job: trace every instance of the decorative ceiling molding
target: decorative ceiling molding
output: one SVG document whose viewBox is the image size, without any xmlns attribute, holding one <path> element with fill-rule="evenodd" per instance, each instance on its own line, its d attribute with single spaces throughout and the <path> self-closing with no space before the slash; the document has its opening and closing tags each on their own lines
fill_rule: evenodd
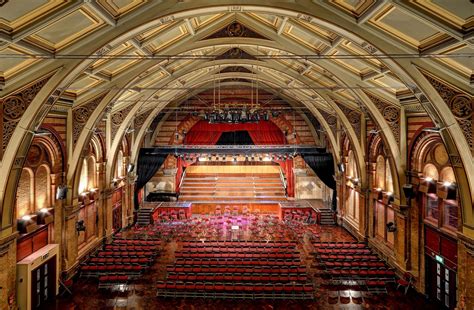
<svg viewBox="0 0 474 310">
<path fill-rule="evenodd" d="M 0 128 L 2 132 L 2 146 L 0 154 L 1 159 L 5 150 L 9 142 L 18 123 L 29 106 L 36 96 L 51 77 L 52 73 L 47 76 L 40 79 L 24 87 L 18 91 L 5 97 L 0 100 L 0 111 L 2 124 Z"/>
<path fill-rule="evenodd" d="M 456 88 L 450 84 L 433 75 L 432 75 L 425 71 L 420 69 L 420 71 L 436 90 L 450 109 L 462 130 L 472 152 L 474 152 L 474 145 L 473 132 L 474 128 L 473 124 L 474 120 L 474 97 Z"/>
<path fill-rule="evenodd" d="M 74 147 L 79 137 L 83 130 L 85 125 L 94 111 L 102 100 L 106 96 L 108 91 L 97 96 L 86 103 L 76 107 L 72 111 L 72 115 L 73 133 L 72 131 L 73 139 L 73 145 Z"/>
<path fill-rule="evenodd" d="M 262 39 L 269 40 L 265 37 L 256 32 L 242 24 L 236 21 L 232 23 L 210 35 L 203 40 L 220 38 L 237 37 L 242 37 L 251 38 Z"/>
<path fill-rule="evenodd" d="M 400 108 L 379 97 L 374 95 L 370 92 L 364 91 L 365 93 L 374 104 L 380 112 L 389 126 L 394 136 L 398 145 L 400 142 Z"/>
<path fill-rule="evenodd" d="M 229 66 L 218 72 L 221 73 L 229 73 L 234 72 L 249 73 L 253 73 L 252 71 L 247 68 L 246 68 L 242 66 Z"/>
<path fill-rule="evenodd" d="M 241 59 L 258 60 L 256 57 L 239 48 L 232 48 L 230 49 L 224 53 L 216 57 L 216 60 L 231 59 Z"/>
</svg>

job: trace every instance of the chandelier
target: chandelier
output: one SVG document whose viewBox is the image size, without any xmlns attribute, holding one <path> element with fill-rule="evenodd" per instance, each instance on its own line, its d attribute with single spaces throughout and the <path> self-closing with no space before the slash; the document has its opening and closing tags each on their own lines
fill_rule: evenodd
<svg viewBox="0 0 474 310">
<path fill-rule="evenodd" d="M 208 112 L 201 111 L 200 117 L 205 120 L 212 124 L 213 123 L 257 123 L 261 120 L 267 121 L 270 119 L 270 115 L 274 117 L 278 117 L 279 113 L 278 111 L 271 111 L 254 107 L 250 108 L 244 106 L 240 108 L 230 108 L 226 107 L 222 109 L 214 109 Z"/>
<path fill-rule="evenodd" d="M 221 86 L 220 79 L 218 79 L 218 84 L 216 88 L 216 81 L 214 78 L 213 97 L 213 107 L 208 111 L 201 111 L 199 114 L 200 117 L 212 124 L 215 123 L 257 123 L 261 120 L 267 121 L 270 119 L 270 115 L 274 117 L 278 117 L 280 113 L 278 111 L 262 108 L 259 103 L 259 91 L 258 78 L 256 74 L 255 82 L 256 80 L 255 90 L 254 94 L 254 89 L 253 80 L 252 80 L 250 104 L 237 105 L 229 106 L 227 103 L 223 108 L 221 101 Z"/>
</svg>

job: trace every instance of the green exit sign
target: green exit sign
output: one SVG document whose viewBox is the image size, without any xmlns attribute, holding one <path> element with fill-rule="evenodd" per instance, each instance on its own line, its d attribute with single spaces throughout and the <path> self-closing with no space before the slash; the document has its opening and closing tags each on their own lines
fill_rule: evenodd
<svg viewBox="0 0 474 310">
<path fill-rule="evenodd" d="M 443 264 L 444 264 L 444 258 L 438 255 L 435 255 L 435 260 L 440 263 Z"/>
</svg>

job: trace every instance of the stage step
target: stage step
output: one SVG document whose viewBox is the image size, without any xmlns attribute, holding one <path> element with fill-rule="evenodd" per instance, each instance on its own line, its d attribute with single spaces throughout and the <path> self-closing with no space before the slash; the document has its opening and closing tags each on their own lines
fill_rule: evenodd
<svg viewBox="0 0 474 310">
<path fill-rule="evenodd" d="M 150 224 L 151 222 L 153 210 L 153 208 L 149 208 L 143 207 L 139 209 L 137 215 L 137 220 L 136 225 L 139 226 L 146 226 Z"/>
<path fill-rule="evenodd" d="M 279 201 L 286 200 L 286 192 L 279 173 L 228 173 L 187 173 L 181 185 L 179 201 L 213 201 L 217 200 L 226 201 L 237 201 L 235 200 L 246 201 L 272 200 Z"/>
<path fill-rule="evenodd" d="M 334 214 L 332 210 L 323 208 L 320 208 L 319 210 L 321 214 L 320 225 L 334 226 L 336 223 L 334 219 Z"/>
</svg>

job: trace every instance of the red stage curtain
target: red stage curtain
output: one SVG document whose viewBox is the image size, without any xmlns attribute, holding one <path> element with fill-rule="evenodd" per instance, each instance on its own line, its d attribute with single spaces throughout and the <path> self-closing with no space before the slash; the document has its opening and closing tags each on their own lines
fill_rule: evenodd
<svg viewBox="0 0 474 310">
<path fill-rule="evenodd" d="M 210 124 L 206 121 L 202 120 L 195 124 L 186 135 L 184 143 L 192 145 L 214 145 L 219 139 L 222 133 L 222 132 L 243 131 L 248 131 L 251 138 L 255 145 L 279 145 L 286 144 L 286 140 L 284 135 L 280 129 L 271 121 L 260 121 L 256 123 L 228 124 L 230 123 L 214 124 Z"/>
<path fill-rule="evenodd" d="M 295 179 L 293 169 L 293 160 L 291 159 L 290 159 L 283 160 L 274 160 L 274 162 L 278 163 L 286 177 L 287 183 L 287 191 L 288 197 L 294 197 L 295 195 L 295 186 L 294 181 Z"/>
</svg>

